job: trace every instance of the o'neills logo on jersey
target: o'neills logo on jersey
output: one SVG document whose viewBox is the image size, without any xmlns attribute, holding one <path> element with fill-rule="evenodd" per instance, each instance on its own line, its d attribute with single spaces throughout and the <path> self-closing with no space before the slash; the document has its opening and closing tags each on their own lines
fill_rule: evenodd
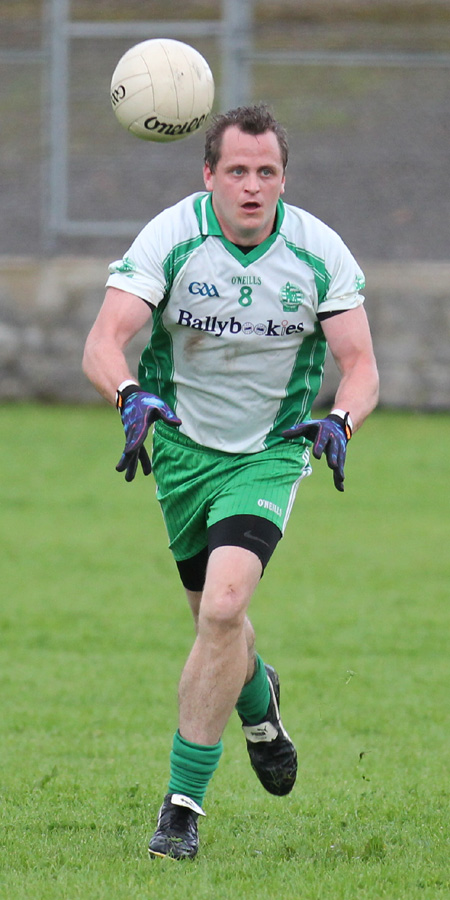
<svg viewBox="0 0 450 900">
<path fill-rule="evenodd" d="M 282 336 L 302 333 L 304 329 L 304 323 L 290 324 L 286 320 L 276 323 L 273 319 L 269 319 L 264 322 L 253 323 L 249 321 L 241 322 L 234 315 L 228 319 L 222 320 L 215 316 L 207 316 L 203 318 L 194 317 L 190 311 L 179 309 L 179 316 L 177 324 L 200 330 L 220 337 L 223 333 L 250 335 L 255 334 L 259 336 Z"/>
<path fill-rule="evenodd" d="M 231 282 L 234 286 L 236 284 L 245 286 L 250 285 L 258 285 L 258 286 L 262 284 L 261 278 L 257 276 L 244 276 L 238 275 L 240 276 L 234 276 L 231 278 Z"/>
<path fill-rule="evenodd" d="M 202 125 L 207 117 L 206 114 L 199 117 L 195 117 L 190 121 L 188 121 L 183 124 L 175 124 L 160 121 L 156 116 L 149 117 L 144 123 L 144 128 L 150 131 L 154 131 L 159 134 L 165 134 L 170 136 L 188 134 L 198 130 Z"/>
</svg>

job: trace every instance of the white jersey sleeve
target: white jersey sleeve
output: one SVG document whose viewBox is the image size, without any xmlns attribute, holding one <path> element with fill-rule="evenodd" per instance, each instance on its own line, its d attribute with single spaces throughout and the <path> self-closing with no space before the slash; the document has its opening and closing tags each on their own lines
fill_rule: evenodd
<svg viewBox="0 0 450 900">
<path fill-rule="evenodd" d="M 298 208 L 286 205 L 286 217 L 281 231 L 289 235 L 290 248 L 311 266 L 314 271 L 318 294 L 317 314 L 340 312 L 357 307 L 364 302 L 364 297 L 361 293 L 365 285 L 365 279 L 363 271 L 340 236 L 332 229 L 314 216 Z"/>
<path fill-rule="evenodd" d="M 184 200 L 160 213 L 142 229 L 122 259 L 112 262 L 109 266 L 109 276 L 105 284 L 134 294 L 157 307 L 165 295 L 171 284 L 171 256 L 176 247 L 189 246 L 199 235 L 198 221 L 193 211 L 192 201 L 200 194 L 190 198 L 188 203 Z"/>
</svg>

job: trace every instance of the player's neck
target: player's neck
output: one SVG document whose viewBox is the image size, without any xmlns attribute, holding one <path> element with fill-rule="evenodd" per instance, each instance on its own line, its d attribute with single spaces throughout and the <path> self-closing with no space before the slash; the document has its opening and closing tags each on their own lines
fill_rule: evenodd
<svg viewBox="0 0 450 900">
<path fill-rule="evenodd" d="M 249 253 L 258 246 L 258 244 L 248 245 L 242 245 L 238 243 L 233 242 L 234 244 L 242 253 L 247 254 Z"/>
</svg>

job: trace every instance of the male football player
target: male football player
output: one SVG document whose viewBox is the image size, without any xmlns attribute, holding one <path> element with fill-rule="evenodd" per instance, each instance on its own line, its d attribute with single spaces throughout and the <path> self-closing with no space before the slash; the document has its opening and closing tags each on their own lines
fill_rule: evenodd
<svg viewBox="0 0 450 900">
<path fill-rule="evenodd" d="M 277 672 L 256 653 L 254 631 L 247 613 L 252 596 L 287 523 L 299 484 L 310 472 L 309 447 L 318 459 L 324 453 L 338 491 L 343 491 L 346 444 L 377 403 L 378 376 L 361 290 L 365 284 L 362 271 L 339 236 L 311 214 L 283 202 L 288 151 L 286 132 L 264 105 L 238 108 L 215 118 L 207 132 L 203 175 L 206 188 L 158 214 L 140 233 L 122 259 L 111 264 L 105 300 L 86 342 L 83 369 L 100 393 L 119 409 L 125 432 L 125 449 L 116 469 L 132 480 L 139 462 L 145 475 L 153 470 L 171 547 L 196 625 L 196 636 L 179 683 L 179 719 L 170 756 L 170 779 L 149 849 L 151 856 L 194 857 L 198 848 L 198 821 L 209 782 L 220 760 L 224 728 L 235 707 L 241 719 L 251 764 L 266 791 L 281 796 L 292 790 L 297 772 L 297 752 L 279 716 L 280 687 Z M 311 407 L 320 387 L 327 345 L 341 373 L 333 408 L 323 419 L 311 419 Z M 136 375 L 130 371 L 124 353 L 127 343 L 152 318 L 152 329 Z M 154 422 L 151 464 L 143 444 Z"/>
</svg>

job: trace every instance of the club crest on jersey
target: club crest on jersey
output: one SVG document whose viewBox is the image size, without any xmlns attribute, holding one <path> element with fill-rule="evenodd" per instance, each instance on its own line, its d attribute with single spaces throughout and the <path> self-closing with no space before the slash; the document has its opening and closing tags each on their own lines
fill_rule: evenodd
<svg viewBox="0 0 450 900">
<path fill-rule="evenodd" d="M 303 291 L 297 286 L 288 281 L 281 289 L 280 292 L 279 297 L 283 307 L 283 311 L 288 312 L 296 312 L 299 306 L 303 303 L 304 295 Z"/>
<path fill-rule="evenodd" d="M 136 271 L 136 265 L 133 260 L 129 257 L 125 256 L 122 260 L 117 261 L 113 263 L 109 266 L 109 273 L 112 274 L 119 273 L 124 275 L 127 277 L 132 278 Z"/>
</svg>

